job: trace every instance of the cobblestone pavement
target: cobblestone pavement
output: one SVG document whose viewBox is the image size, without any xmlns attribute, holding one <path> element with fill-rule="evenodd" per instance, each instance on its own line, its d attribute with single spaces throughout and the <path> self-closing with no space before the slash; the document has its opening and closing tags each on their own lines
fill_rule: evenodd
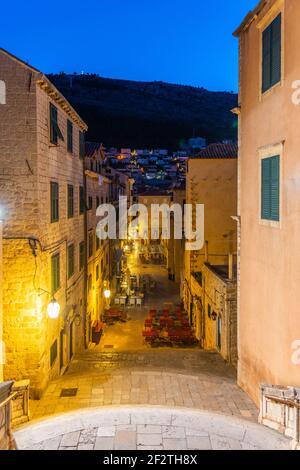
<svg viewBox="0 0 300 470">
<path fill-rule="evenodd" d="M 191 410 L 135 407 L 117 408 L 112 409 L 106 408 L 72 413 L 27 426 L 17 431 L 15 436 L 19 449 L 32 450 L 155 450 L 183 450 L 187 449 L 208 450 L 227 450 L 240 449 L 247 450 L 274 449 L 288 450 L 290 445 L 290 440 L 277 433 L 263 426 L 248 421 L 207 412 Z"/>
<path fill-rule="evenodd" d="M 41 400 L 31 401 L 30 406 L 32 418 L 40 418 L 46 415 L 61 413 L 81 408 L 109 405 L 147 405 L 180 406 L 217 412 L 227 415 L 232 415 L 256 421 L 258 413 L 255 405 L 248 397 L 236 384 L 235 371 L 216 353 L 205 352 L 197 349 L 187 350 L 159 349 L 135 352 L 117 352 L 105 353 L 87 352 L 77 356 L 72 362 L 67 373 L 50 384 Z M 75 389 L 76 396 L 61 397 L 62 389 Z"/>
</svg>

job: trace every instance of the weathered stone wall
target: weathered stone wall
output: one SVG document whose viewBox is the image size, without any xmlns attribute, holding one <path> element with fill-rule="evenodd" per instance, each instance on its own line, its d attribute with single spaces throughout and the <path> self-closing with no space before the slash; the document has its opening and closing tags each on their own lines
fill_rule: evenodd
<svg viewBox="0 0 300 470">
<path fill-rule="evenodd" d="M 79 156 L 79 126 L 73 121 L 73 154 L 67 153 L 67 113 L 55 102 L 58 112 L 58 124 L 64 136 L 64 141 L 59 140 L 57 146 L 51 145 L 49 139 L 49 96 L 35 82 L 41 75 L 26 65 L 0 51 L 0 79 L 5 81 L 7 93 L 5 105 L 0 105 L 0 195 L 4 210 L 4 242 L 3 246 L 4 274 L 3 284 L 4 324 L 4 339 L 6 347 L 6 363 L 4 369 L 5 378 L 19 379 L 30 378 L 32 396 L 40 396 L 49 379 L 58 375 L 69 362 L 72 351 L 83 347 L 83 323 L 82 319 L 83 273 L 79 271 L 79 242 L 84 239 L 83 216 L 79 214 L 79 186 L 83 184 L 83 166 Z M 48 319 L 46 308 L 51 296 L 40 289 L 51 292 L 51 255 L 60 252 L 60 273 L 61 287 L 55 296 L 61 307 L 59 320 Z M 50 180 L 59 183 L 59 222 L 50 223 Z M 67 245 L 74 242 L 75 254 L 75 273 L 67 280 Z M 71 220 L 67 218 L 67 183 L 74 185 L 74 216 Z M 50 368 L 50 347 L 56 339 L 58 343 L 58 353 L 54 364 Z M 60 364 L 60 353 L 61 345 L 63 360 Z M 29 242 L 28 236 L 38 240 Z M 72 349 L 70 344 L 72 335 Z M 60 346 L 60 333 L 62 341 Z"/>
<path fill-rule="evenodd" d="M 210 266 L 204 265 L 202 269 L 203 279 L 203 290 L 202 299 L 203 305 L 204 327 L 204 345 L 205 349 L 218 349 L 217 342 L 217 329 L 218 319 L 221 318 L 221 344 L 220 353 L 224 359 L 236 364 L 237 357 L 237 311 L 236 284 L 219 276 Z M 216 320 L 208 317 L 208 304 L 211 308 L 211 312 L 215 312 L 217 316 Z"/>
<path fill-rule="evenodd" d="M 88 234 L 92 233 L 93 239 L 93 254 L 89 257 L 89 247 L 87 247 L 88 277 L 89 278 L 87 293 L 87 309 L 88 319 L 91 323 L 96 320 L 100 320 L 104 311 L 105 306 L 104 291 L 104 281 L 109 279 L 109 267 L 110 259 L 109 240 L 99 240 L 97 249 L 97 238 L 96 229 L 99 218 L 96 214 L 97 206 L 97 196 L 100 204 L 109 202 L 109 180 L 105 177 L 101 177 L 101 183 L 99 186 L 99 174 L 91 171 L 86 171 L 87 191 L 87 198 L 92 197 L 93 204 L 91 209 L 87 211 L 87 224 Z M 90 159 L 86 159 L 86 168 L 90 167 L 88 163 Z M 97 270 L 99 273 L 99 278 L 96 277 Z"/>
</svg>

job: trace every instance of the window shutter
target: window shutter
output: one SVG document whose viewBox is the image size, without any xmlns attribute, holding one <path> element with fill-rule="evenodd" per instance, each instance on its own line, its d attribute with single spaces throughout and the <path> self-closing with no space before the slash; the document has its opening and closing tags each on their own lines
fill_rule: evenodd
<svg viewBox="0 0 300 470">
<path fill-rule="evenodd" d="M 55 129 L 55 125 L 57 122 L 57 109 L 51 102 L 50 104 L 50 142 L 54 144 L 57 144 L 57 134 Z"/>
<path fill-rule="evenodd" d="M 275 156 L 270 159 L 270 171 L 271 175 L 270 190 L 271 212 L 270 215 L 271 220 L 279 221 L 280 199 L 280 192 L 279 194 L 280 188 L 279 184 L 280 172 L 280 163 L 279 156 Z"/>
<path fill-rule="evenodd" d="M 281 80 L 281 13 L 275 19 L 272 24 L 271 35 L 271 45 L 272 43 L 271 52 L 271 86 L 277 83 Z"/>
<path fill-rule="evenodd" d="M 72 153 L 73 151 L 73 125 L 71 121 L 69 120 L 67 120 L 67 148 L 68 152 Z"/>
<path fill-rule="evenodd" d="M 268 158 L 262 160 L 261 165 L 262 165 L 261 170 L 262 170 L 261 177 L 261 219 L 270 219 L 271 213 L 271 193 L 270 189 L 271 185 L 270 159 Z"/>
<path fill-rule="evenodd" d="M 262 78 L 262 91 L 264 92 L 270 88 L 271 78 L 271 26 L 269 26 L 263 33 L 263 55 L 262 59 L 263 63 Z"/>
</svg>

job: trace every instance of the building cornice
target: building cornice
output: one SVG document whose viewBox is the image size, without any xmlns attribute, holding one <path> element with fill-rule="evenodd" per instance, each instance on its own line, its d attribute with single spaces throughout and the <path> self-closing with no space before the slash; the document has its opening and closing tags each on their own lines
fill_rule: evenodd
<svg viewBox="0 0 300 470">
<path fill-rule="evenodd" d="M 261 0 L 254 10 L 250 11 L 245 17 L 242 22 L 237 29 L 233 32 L 233 36 L 238 37 L 239 37 L 241 33 L 247 30 L 251 24 L 258 16 L 267 3 L 267 0 Z"/>
</svg>

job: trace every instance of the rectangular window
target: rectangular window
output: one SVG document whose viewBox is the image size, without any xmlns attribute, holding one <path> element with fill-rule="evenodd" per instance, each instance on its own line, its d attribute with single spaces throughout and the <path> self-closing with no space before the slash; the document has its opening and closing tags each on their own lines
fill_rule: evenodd
<svg viewBox="0 0 300 470">
<path fill-rule="evenodd" d="M 85 258 L 85 245 L 83 240 L 79 245 L 79 265 L 80 271 L 84 268 Z"/>
<path fill-rule="evenodd" d="M 68 192 L 67 196 L 68 204 L 68 218 L 72 218 L 74 215 L 74 189 L 73 185 L 69 185 L 68 183 L 68 188 L 67 192 Z"/>
<path fill-rule="evenodd" d="M 79 132 L 79 156 L 82 160 L 84 158 L 85 154 L 85 146 L 84 133 L 80 131 Z"/>
<path fill-rule="evenodd" d="M 58 347 L 57 346 L 57 338 L 53 343 L 50 349 L 50 367 L 52 367 L 55 362 L 57 358 Z"/>
<path fill-rule="evenodd" d="M 63 141 L 65 139 L 64 138 L 60 129 L 58 125 L 58 116 L 57 109 L 51 102 L 50 105 L 50 142 L 55 145 L 57 145 L 59 139 Z"/>
<path fill-rule="evenodd" d="M 280 156 L 272 156 L 274 157 L 265 158 L 261 160 L 261 218 L 265 220 L 279 221 L 280 217 Z"/>
<path fill-rule="evenodd" d="M 73 151 L 73 125 L 72 123 L 68 118 L 67 123 L 67 151 L 70 153 L 74 152 Z"/>
<path fill-rule="evenodd" d="M 265 92 L 281 80 L 281 14 L 279 14 L 267 28 L 263 31 L 262 36 L 262 92 Z"/>
<path fill-rule="evenodd" d="M 83 186 L 80 186 L 79 189 L 79 212 L 81 215 L 84 211 L 85 207 L 84 194 L 84 190 Z"/>
<path fill-rule="evenodd" d="M 73 276 L 74 272 L 74 244 L 72 244 L 68 246 L 67 261 L 68 259 L 68 279 L 69 279 Z"/>
<path fill-rule="evenodd" d="M 209 318 L 211 318 L 211 306 L 209 303 L 207 306 L 207 313 Z"/>
<path fill-rule="evenodd" d="M 56 222 L 59 220 L 59 187 L 58 183 L 54 182 L 50 182 L 50 199 L 51 223 Z"/>
<path fill-rule="evenodd" d="M 60 256 L 61 255 L 57 254 L 52 256 L 51 261 L 51 289 L 53 295 L 60 287 Z"/>
<path fill-rule="evenodd" d="M 89 234 L 89 248 L 88 246 L 89 257 L 92 257 L 93 253 L 93 234 L 91 231 Z"/>
</svg>

